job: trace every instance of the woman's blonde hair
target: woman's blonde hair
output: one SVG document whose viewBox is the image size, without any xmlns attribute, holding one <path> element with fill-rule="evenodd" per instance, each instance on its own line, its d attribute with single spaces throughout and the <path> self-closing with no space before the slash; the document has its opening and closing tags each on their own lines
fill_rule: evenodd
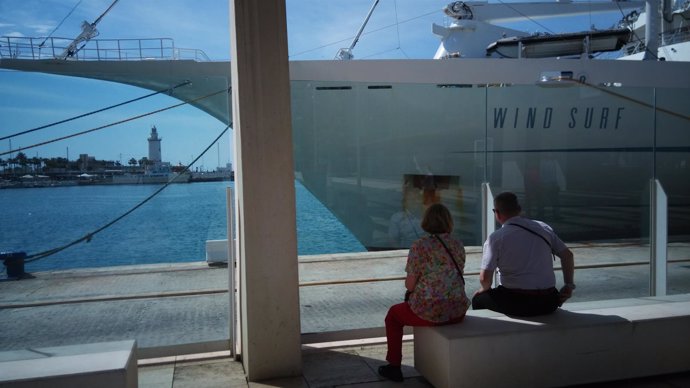
<svg viewBox="0 0 690 388">
<path fill-rule="evenodd" d="M 453 222 L 452 217 L 447 207 L 440 203 L 436 203 L 428 207 L 425 211 L 421 226 L 425 231 L 432 234 L 451 233 L 453 229 Z"/>
</svg>

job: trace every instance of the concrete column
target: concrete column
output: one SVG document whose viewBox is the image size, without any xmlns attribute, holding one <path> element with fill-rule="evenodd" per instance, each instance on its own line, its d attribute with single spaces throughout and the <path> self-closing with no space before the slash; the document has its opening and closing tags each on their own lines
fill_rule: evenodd
<svg viewBox="0 0 690 388">
<path fill-rule="evenodd" d="M 291 125 L 289 73 L 287 43 L 286 10 L 284 0 L 232 0 L 230 8 L 231 39 L 232 51 L 231 59 L 234 139 L 236 158 L 236 184 L 240 275 L 240 310 L 242 330 L 242 360 L 248 380 L 254 381 L 302 374 L 301 352 L 294 182 Z"/>
</svg>

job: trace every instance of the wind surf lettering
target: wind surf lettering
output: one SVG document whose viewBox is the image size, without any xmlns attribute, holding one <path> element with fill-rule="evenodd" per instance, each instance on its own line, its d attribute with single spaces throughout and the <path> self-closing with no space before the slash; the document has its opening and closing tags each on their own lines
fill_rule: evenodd
<svg viewBox="0 0 690 388">
<path fill-rule="evenodd" d="M 570 120 L 568 126 L 570 128 L 575 128 L 578 124 L 578 120 L 584 119 L 582 124 L 584 128 L 592 128 L 593 124 L 595 118 L 598 119 L 598 129 L 607 129 L 611 123 L 609 119 L 610 108 L 606 107 L 602 107 L 600 110 L 596 108 L 590 107 L 584 109 L 584 118 L 580 110 L 574 106 L 570 111 Z M 618 129 L 622 117 L 622 113 L 625 108 L 621 107 L 614 109 L 616 116 L 613 120 L 613 129 Z"/>
<path fill-rule="evenodd" d="M 493 111 L 493 125 L 494 129 L 500 128 L 501 129 L 512 126 L 513 129 L 521 128 L 534 129 L 532 128 L 548 129 L 553 126 L 562 128 L 567 127 L 572 129 L 578 127 L 588 129 L 592 128 L 605 129 L 619 129 L 623 116 L 624 107 L 610 108 L 612 107 L 602 107 L 598 108 L 592 107 L 583 108 L 573 107 L 569 110 L 560 110 L 556 111 L 553 107 L 531 107 L 524 109 L 519 108 L 497 107 Z"/>
</svg>

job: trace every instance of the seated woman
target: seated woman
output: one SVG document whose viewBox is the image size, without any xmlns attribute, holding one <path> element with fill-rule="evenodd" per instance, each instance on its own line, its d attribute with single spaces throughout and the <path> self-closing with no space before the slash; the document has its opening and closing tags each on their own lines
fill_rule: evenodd
<svg viewBox="0 0 690 388">
<path fill-rule="evenodd" d="M 403 381 L 401 369 L 403 326 L 433 326 L 461 322 L 471 303 L 465 294 L 463 274 L 465 262 L 465 250 L 462 242 L 452 237 L 453 223 L 449 210 L 443 204 L 433 204 L 425 211 L 421 226 L 429 235 L 419 239 L 410 247 L 406 268 L 407 276 L 404 284 L 407 290 L 405 302 L 394 305 L 389 309 L 385 322 L 388 349 L 386 359 L 389 364 L 380 367 L 378 371 L 380 375 L 394 381 Z"/>
</svg>

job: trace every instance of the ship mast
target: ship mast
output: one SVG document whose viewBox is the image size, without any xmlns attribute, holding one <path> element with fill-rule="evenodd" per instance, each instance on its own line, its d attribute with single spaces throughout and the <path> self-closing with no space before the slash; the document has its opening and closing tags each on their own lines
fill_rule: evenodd
<svg viewBox="0 0 690 388">
<path fill-rule="evenodd" d="M 66 59 L 74 56 L 85 46 L 86 42 L 95 37 L 99 34 L 96 28 L 97 25 L 102 19 L 114 6 L 119 0 L 114 0 L 111 4 L 94 22 L 90 23 L 86 21 L 82 21 L 82 32 L 69 44 L 58 58 L 61 59 Z M 78 49 L 77 47 L 80 43 L 84 43 Z"/>
</svg>

